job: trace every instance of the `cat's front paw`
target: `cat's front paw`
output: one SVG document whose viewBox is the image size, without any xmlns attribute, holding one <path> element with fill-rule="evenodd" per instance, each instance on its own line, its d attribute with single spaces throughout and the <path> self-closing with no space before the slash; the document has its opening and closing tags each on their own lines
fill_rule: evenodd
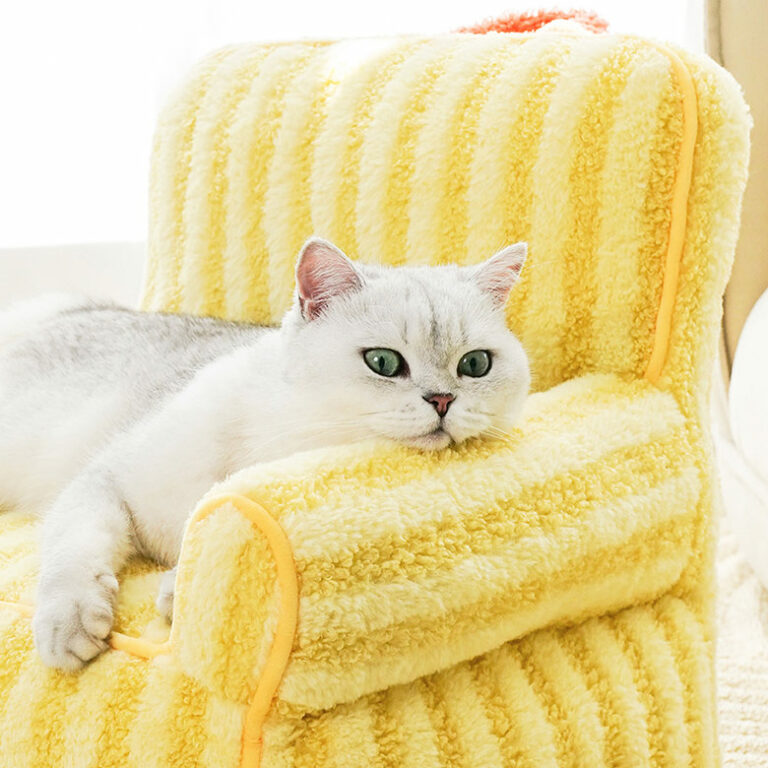
<svg viewBox="0 0 768 768">
<path fill-rule="evenodd" d="M 172 620 L 175 585 L 176 573 L 176 567 L 163 573 L 161 579 L 156 602 L 156 606 L 158 610 L 168 621 Z"/>
<path fill-rule="evenodd" d="M 60 575 L 42 580 L 33 622 L 33 629 L 35 644 L 42 661 L 49 666 L 67 671 L 76 671 L 107 648 L 107 639 L 113 626 L 113 607 L 119 583 L 111 572 L 102 572 L 95 575 Z"/>
</svg>

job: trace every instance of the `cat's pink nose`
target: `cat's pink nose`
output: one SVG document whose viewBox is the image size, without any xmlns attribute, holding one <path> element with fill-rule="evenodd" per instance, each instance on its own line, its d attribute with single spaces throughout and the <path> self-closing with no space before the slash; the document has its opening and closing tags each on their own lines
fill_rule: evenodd
<svg viewBox="0 0 768 768">
<path fill-rule="evenodd" d="M 446 394 L 432 394 L 423 396 L 423 399 L 432 404 L 437 412 L 441 417 L 445 416 L 451 404 L 455 398 L 452 394 L 448 393 Z"/>
</svg>

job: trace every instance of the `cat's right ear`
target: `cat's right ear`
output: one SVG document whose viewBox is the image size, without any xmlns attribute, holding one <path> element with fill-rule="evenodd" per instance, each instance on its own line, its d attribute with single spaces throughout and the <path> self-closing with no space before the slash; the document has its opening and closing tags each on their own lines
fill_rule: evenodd
<svg viewBox="0 0 768 768">
<path fill-rule="evenodd" d="M 474 269 L 473 275 L 477 283 L 486 293 L 494 304 L 499 307 L 503 307 L 506 302 L 510 292 L 518 280 L 527 255 L 527 243 L 519 242 L 503 249 Z"/>
<path fill-rule="evenodd" d="M 321 315 L 330 300 L 341 295 L 360 289 L 363 284 L 362 277 L 348 257 L 333 244 L 320 238 L 310 238 L 301 249 L 296 266 L 296 284 L 301 313 L 305 320 L 310 321 Z"/>
</svg>

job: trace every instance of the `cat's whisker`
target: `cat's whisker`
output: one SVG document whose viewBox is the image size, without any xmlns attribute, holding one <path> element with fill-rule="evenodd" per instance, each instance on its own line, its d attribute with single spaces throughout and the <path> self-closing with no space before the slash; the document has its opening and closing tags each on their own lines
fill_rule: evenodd
<svg viewBox="0 0 768 768">
<path fill-rule="evenodd" d="M 510 433 L 498 427 L 492 426 L 491 425 L 480 433 L 482 434 L 493 437 L 507 442 L 511 442 L 515 440 L 515 437 Z"/>
</svg>

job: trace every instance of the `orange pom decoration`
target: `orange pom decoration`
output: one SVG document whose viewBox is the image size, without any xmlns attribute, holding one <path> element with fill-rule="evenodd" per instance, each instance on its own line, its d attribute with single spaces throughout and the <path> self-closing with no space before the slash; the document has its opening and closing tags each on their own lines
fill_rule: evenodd
<svg viewBox="0 0 768 768">
<path fill-rule="evenodd" d="M 577 10 L 562 11 L 558 10 L 542 10 L 518 13 L 511 13 L 494 19 L 490 19 L 473 26 L 463 27 L 455 31 L 465 33 L 484 34 L 492 31 L 505 33 L 520 32 L 532 32 L 552 21 L 560 19 L 568 19 L 576 21 L 590 31 L 596 33 L 605 33 L 608 28 L 608 22 L 593 11 Z"/>
</svg>

